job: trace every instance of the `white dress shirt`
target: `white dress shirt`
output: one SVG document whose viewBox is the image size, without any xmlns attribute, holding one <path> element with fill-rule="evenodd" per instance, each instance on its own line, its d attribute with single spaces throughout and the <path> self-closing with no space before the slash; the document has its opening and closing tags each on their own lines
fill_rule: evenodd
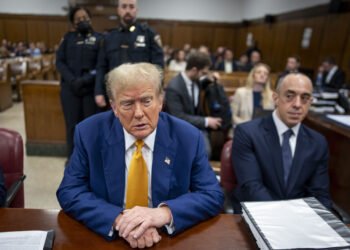
<svg viewBox="0 0 350 250">
<path fill-rule="evenodd" d="M 277 131 L 279 138 L 280 144 L 282 147 L 283 139 L 283 135 L 288 129 L 289 131 L 289 127 L 286 126 L 278 117 L 275 110 L 272 115 L 274 123 L 277 129 Z M 293 132 L 293 134 L 294 135 L 290 136 L 289 142 L 292 153 L 293 158 L 294 156 L 296 145 L 297 137 L 300 127 L 300 123 L 297 124 L 297 125 L 291 128 Z"/>
<path fill-rule="evenodd" d="M 224 64 L 225 70 L 224 68 L 225 72 L 226 73 L 231 73 L 233 72 L 233 68 L 232 61 L 225 61 Z"/>
<path fill-rule="evenodd" d="M 338 69 L 338 66 L 334 66 L 329 72 L 326 77 L 325 81 L 328 85 L 329 84 L 333 76 Z"/>
<path fill-rule="evenodd" d="M 152 208 L 153 207 L 152 203 L 151 186 L 152 168 L 153 158 L 153 154 L 155 138 L 157 129 L 155 129 L 152 133 L 143 140 L 145 144 L 142 148 L 141 151 L 142 151 L 142 155 L 145 161 L 147 166 L 148 180 L 148 207 Z M 128 178 L 128 173 L 132 157 L 137 148 L 135 144 L 134 144 L 137 139 L 133 136 L 130 134 L 123 128 L 125 143 L 125 164 L 126 162 L 125 169 L 125 187 L 123 207 L 124 208 L 125 208 L 126 200 L 127 182 Z"/>
</svg>

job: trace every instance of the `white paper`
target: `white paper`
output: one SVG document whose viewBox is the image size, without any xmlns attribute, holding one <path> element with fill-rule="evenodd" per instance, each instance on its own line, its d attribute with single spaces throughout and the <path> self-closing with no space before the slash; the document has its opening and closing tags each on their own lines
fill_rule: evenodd
<svg viewBox="0 0 350 250">
<path fill-rule="evenodd" d="M 300 199 L 295 200 L 291 200 L 267 202 L 245 202 L 246 207 L 263 233 L 273 249 L 313 248 L 323 249 L 321 248 L 349 246 L 349 244 L 335 231 L 311 208 L 307 204 L 304 200 Z"/>
<path fill-rule="evenodd" d="M 350 126 L 350 115 L 326 115 L 326 117 L 330 119 L 338 122 L 347 126 Z"/>
<path fill-rule="evenodd" d="M 14 232 L 1 232 L 0 235 L 0 249 L 3 250 L 41 250 L 44 248 L 45 240 L 46 242 L 47 232 L 45 231 L 16 231 Z"/>
<path fill-rule="evenodd" d="M 339 95 L 338 93 L 334 92 L 322 92 L 321 95 L 322 98 L 325 99 L 338 99 Z"/>
</svg>

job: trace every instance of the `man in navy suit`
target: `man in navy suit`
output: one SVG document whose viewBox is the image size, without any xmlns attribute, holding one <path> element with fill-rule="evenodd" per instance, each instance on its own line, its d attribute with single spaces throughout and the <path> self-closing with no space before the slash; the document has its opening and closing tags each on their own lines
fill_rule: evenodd
<svg viewBox="0 0 350 250">
<path fill-rule="evenodd" d="M 186 122 L 161 112 L 162 104 L 161 72 L 159 68 L 149 63 L 139 63 L 137 64 L 123 64 L 109 73 L 107 88 L 111 106 L 113 110 L 93 116 L 77 125 L 75 132 L 75 145 L 74 152 L 64 174 L 62 182 L 57 192 L 57 197 L 64 211 L 83 223 L 92 230 L 111 240 L 118 234 L 130 243 L 130 247 L 149 247 L 158 242 L 160 237 L 156 229 L 162 227 L 171 235 L 175 234 L 195 224 L 218 214 L 223 204 L 224 197 L 215 175 L 209 164 L 203 139 L 199 130 Z M 141 150 L 144 161 L 147 166 L 148 190 L 136 189 L 145 193 L 147 206 L 136 206 L 125 210 L 129 184 L 133 158 L 136 149 L 135 142 L 141 140 L 145 143 Z"/>
<path fill-rule="evenodd" d="M 239 185 L 233 192 L 233 203 L 237 205 L 237 201 L 261 201 L 280 200 L 314 196 L 325 206 L 330 209 L 332 204 L 329 194 L 329 183 L 328 172 L 329 152 L 326 140 L 322 135 L 301 124 L 308 111 L 313 99 L 312 94 L 312 84 L 309 78 L 299 73 L 291 73 L 279 82 L 273 96 L 276 108 L 272 115 L 247 122 L 237 126 L 235 130 L 232 151 L 233 163 Z M 238 213 L 240 208 L 236 207 Z"/>
</svg>

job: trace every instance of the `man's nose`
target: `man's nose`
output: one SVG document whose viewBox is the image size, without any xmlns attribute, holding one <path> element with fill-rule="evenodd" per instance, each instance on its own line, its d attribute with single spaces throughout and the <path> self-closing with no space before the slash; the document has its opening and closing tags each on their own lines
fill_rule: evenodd
<svg viewBox="0 0 350 250">
<path fill-rule="evenodd" d="M 142 107 L 143 106 L 139 103 L 136 103 L 135 106 L 135 118 L 136 118 L 138 119 L 143 117 L 144 113 Z"/>
<path fill-rule="evenodd" d="M 295 102 L 294 100 L 293 106 L 296 107 L 300 108 L 302 103 L 301 102 L 301 97 L 300 96 L 296 96 L 295 98 Z"/>
</svg>

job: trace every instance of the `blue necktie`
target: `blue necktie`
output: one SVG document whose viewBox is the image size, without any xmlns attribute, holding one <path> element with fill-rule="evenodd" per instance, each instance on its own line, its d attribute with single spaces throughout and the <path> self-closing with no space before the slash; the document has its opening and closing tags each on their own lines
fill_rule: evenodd
<svg viewBox="0 0 350 250">
<path fill-rule="evenodd" d="M 293 131 L 290 129 L 283 134 L 282 151 L 283 164 L 284 172 L 284 179 L 285 185 L 287 185 L 288 177 L 292 166 L 292 162 L 293 158 L 292 157 L 292 153 L 289 142 L 290 137 L 293 135 Z"/>
</svg>

